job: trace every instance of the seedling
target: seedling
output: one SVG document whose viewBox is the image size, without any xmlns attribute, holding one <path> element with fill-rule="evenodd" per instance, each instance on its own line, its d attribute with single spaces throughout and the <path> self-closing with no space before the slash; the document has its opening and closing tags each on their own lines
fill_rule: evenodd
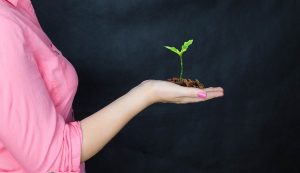
<svg viewBox="0 0 300 173">
<path fill-rule="evenodd" d="M 168 46 L 163 46 L 166 48 L 175 53 L 179 56 L 180 60 L 180 75 L 179 79 L 176 77 L 174 77 L 167 80 L 170 82 L 172 82 L 179 85 L 189 87 L 193 87 L 203 89 L 205 88 L 204 84 L 200 82 L 200 81 L 196 79 L 195 81 L 190 79 L 186 79 L 182 78 L 183 72 L 183 64 L 182 59 L 184 52 L 186 52 L 188 48 L 193 42 L 193 40 L 191 39 L 183 44 L 180 51 L 177 48 Z"/>
<path fill-rule="evenodd" d="M 192 39 L 188 41 L 183 44 L 180 51 L 175 47 L 165 46 L 164 47 L 177 54 L 180 58 L 180 81 L 182 80 L 183 70 L 183 64 L 182 59 L 183 53 L 187 51 L 188 47 L 193 43 L 193 40 Z"/>
</svg>

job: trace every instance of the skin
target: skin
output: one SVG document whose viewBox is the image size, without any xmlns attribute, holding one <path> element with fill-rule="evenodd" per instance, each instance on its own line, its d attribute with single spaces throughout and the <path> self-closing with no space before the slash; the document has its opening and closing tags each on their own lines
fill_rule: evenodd
<svg viewBox="0 0 300 173">
<path fill-rule="evenodd" d="M 210 87 L 202 90 L 197 88 L 185 87 L 167 81 L 157 80 L 145 80 L 122 96 L 117 99 L 105 107 L 82 120 L 81 121 L 81 126 L 83 135 L 83 139 L 81 157 L 81 162 L 87 161 L 89 159 L 99 152 L 124 126 L 140 112 L 149 106 L 155 103 L 166 103 L 183 104 L 201 102 L 220 97 L 224 95 L 223 88 L 219 87 Z M 200 90 L 206 92 L 206 98 L 199 98 L 197 94 Z"/>
</svg>

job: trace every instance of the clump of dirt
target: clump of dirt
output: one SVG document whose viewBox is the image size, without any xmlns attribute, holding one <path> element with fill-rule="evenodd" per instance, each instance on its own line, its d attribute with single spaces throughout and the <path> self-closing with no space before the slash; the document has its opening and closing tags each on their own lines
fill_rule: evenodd
<svg viewBox="0 0 300 173">
<path fill-rule="evenodd" d="M 166 79 L 170 82 L 172 82 L 179 85 L 187 87 L 191 87 L 203 89 L 205 88 L 204 84 L 200 82 L 200 81 L 196 79 L 197 80 L 185 79 L 183 77 L 181 81 L 178 77 L 173 77 L 168 79 Z"/>
</svg>

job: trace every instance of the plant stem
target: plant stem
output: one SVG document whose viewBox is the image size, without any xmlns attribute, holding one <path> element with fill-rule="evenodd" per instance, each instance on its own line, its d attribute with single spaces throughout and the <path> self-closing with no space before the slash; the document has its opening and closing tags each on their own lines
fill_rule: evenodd
<svg viewBox="0 0 300 173">
<path fill-rule="evenodd" d="M 180 63 L 181 67 L 180 76 L 180 82 L 182 79 L 183 69 L 182 56 L 181 54 L 180 57 Z"/>
</svg>

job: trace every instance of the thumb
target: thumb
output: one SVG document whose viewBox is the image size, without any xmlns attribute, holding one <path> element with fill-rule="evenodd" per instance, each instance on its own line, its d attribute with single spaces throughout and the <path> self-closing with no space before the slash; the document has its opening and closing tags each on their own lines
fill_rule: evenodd
<svg viewBox="0 0 300 173">
<path fill-rule="evenodd" d="M 197 88 L 187 87 L 182 87 L 184 88 L 183 91 L 184 96 L 189 97 L 196 98 L 196 97 L 200 98 L 198 97 L 202 98 L 206 98 L 207 94 L 205 90 Z"/>
</svg>

